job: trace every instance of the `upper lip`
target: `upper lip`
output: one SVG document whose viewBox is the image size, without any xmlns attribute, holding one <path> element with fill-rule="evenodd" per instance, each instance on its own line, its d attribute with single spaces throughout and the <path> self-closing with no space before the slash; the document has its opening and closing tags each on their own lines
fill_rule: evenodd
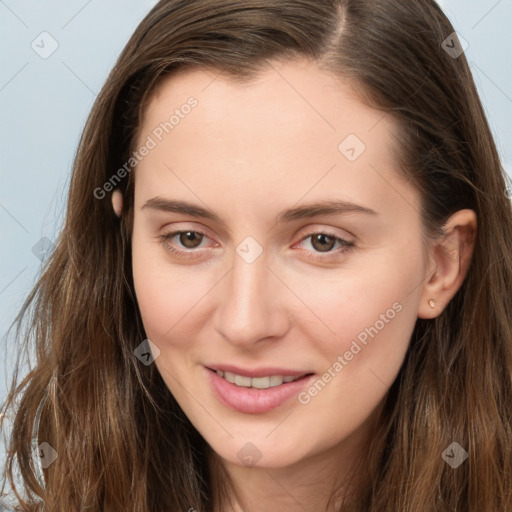
<svg viewBox="0 0 512 512">
<path fill-rule="evenodd" d="M 243 368 L 228 364 L 215 364 L 206 366 L 206 368 L 216 371 L 229 372 L 237 375 L 255 378 L 269 376 L 293 376 L 295 377 L 309 374 L 313 372 L 306 371 L 272 367 L 263 367 L 251 369 Z"/>
</svg>

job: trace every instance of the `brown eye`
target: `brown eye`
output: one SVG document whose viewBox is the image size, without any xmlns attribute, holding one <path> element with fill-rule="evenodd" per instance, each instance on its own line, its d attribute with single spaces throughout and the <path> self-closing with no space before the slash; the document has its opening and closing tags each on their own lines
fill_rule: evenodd
<svg viewBox="0 0 512 512">
<path fill-rule="evenodd" d="M 186 231 L 179 233 L 179 241 L 182 245 L 184 247 L 188 249 L 193 249 L 199 246 L 202 240 L 204 235 L 200 233 L 193 231 Z"/>
<path fill-rule="evenodd" d="M 330 260 L 339 258 L 353 250 L 355 246 L 354 242 L 346 240 L 328 232 L 315 232 L 305 237 L 300 241 L 304 244 L 307 244 L 306 251 L 308 260 L 316 260 L 321 262 L 325 262 Z"/>
<path fill-rule="evenodd" d="M 320 252 L 328 252 L 332 250 L 336 243 L 336 238 L 323 233 L 319 233 L 311 236 L 311 244 L 314 248 L 316 250 Z"/>
<path fill-rule="evenodd" d="M 201 252 L 198 250 L 203 248 L 201 245 L 204 238 L 209 238 L 203 233 L 191 230 L 189 231 L 177 231 L 160 235 L 159 238 L 165 249 L 172 253 L 182 256 L 190 257 L 193 253 Z"/>
</svg>

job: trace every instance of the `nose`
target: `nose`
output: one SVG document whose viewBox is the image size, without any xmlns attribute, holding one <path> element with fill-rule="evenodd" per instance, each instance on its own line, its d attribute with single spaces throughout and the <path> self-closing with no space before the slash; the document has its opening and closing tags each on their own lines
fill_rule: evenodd
<svg viewBox="0 0 512 512">
<path fill-rule="evenodd" d="M 264 340 L 274 339 L 283 336 L 289 327 L 289 318 L 286 312 L 286 287 L 269 267 L 265 251 L 254 261 L 249 263 L 237 254 L 234 254 L 232 270 L 227 274 L 218 290 L 218 303 L 215 313 L 214 325 L 218 332 L 231 344 L 242 347 L 248 347 Z"/>
</svg>

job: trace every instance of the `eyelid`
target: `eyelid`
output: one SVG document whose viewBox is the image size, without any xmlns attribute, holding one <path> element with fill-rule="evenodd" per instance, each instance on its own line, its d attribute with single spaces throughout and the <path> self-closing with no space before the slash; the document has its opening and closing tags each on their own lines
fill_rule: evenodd
<svg viewBox="0 0 512 512">
<path fill-rule="evenodd" d="M 310 225 L 300 230 L 298 235 L 301 241 L 306 238 L 315 234 L 320 234 L 322 233 L 329 236 L 343 239 L 344 240 L 349 243 L 356 243 L 356 237 L 351 233 L 345 229 L 341 230 L 340 228 L 330 227 L 324 225 L 318 224 L 316 225 Z"/>
<path fill-rule="evenodd" d="M 199 233 L 212 238 L 212 233 L 209 228 L 201 224 L 194 223 L 193 221 L 188 222 L 186 221 L 182 221 L 184 222 L 172 223 L 172 225 L 167 225 L 161 228 L 161 231 L 163 231 L 163 234 L 166 234 L 191 231 Z"/>
</svg>

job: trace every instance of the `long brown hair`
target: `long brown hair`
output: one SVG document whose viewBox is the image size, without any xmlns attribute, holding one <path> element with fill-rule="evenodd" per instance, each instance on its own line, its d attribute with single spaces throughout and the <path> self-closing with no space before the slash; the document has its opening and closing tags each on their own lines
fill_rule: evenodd
<svg viewBox="0 0 512 512">
<path fill-rule="evenodd" d="M 19 493 L 19 510 L 120 512 L 212 511 L 215 492 L 209 467 L 210 448 L 183 413 L 153 365 L 145 366 L 134 356 L 134 349 L 146 338 L 135 298 L 131 270 L 130 238 L 133 210 L 133 172 L 117 173 L 130 158 L 143 109 L 159 81 L 173 70 L 187 66 L 213 70 L 243 82 L 251 79 L 273 59 L 310 58 L 332 74 L 349 81 L 369 105 L 394 118 L 400 127 L 399 152 L 401 170 L 422 194 L 422 219 L 426 233 L 437 235 L 448 217 L 459 209 L 472 208 L 478 217 L 478 234 L 470 268 L 463 285 L 441 315 L 433 320 L 417 320 L 404 364 L 389 391 L 378 430 L 372 435 L 353 499 L 342 510 L 378 512 L 509 512 L 512 508 L 512 255 L 512 209 L 505 192 L 505 176 L 465 55 L 454 55 L 445 47 L 458 48 L 452 26 L 434 0 L 161 0 L 139 25 L 117 61 L 93 107 L 83 133 L 74 164 L 65 222 L 54 251 L 16 320 L 16 337 L 35 350 L 34 368 L 20 381 L 15 373 L 5 409 L 14 409 L 6 470 L 11 486 L 17 466 L 24 484 Z M 39 423 L 36 445 L 47 442 L 59 457 L 38 476 L 32 458 L 33 425 Z M 454 470 L 441 455 L 455 441 L 468 452 L 468 459 Z M 114 183 L 123 192 L 125 203 L 121 220 L 113 213 L 109 194 Z M 26 330 L 20 327 L 30 314 Z"/>
</svg>

